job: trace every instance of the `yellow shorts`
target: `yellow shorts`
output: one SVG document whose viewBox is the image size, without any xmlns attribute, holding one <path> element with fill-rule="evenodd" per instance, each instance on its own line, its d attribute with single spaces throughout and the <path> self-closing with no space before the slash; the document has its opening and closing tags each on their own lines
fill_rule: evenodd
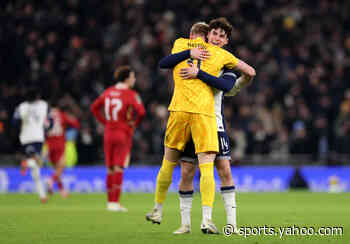
<svg viewBox="0 0 350 244">
<path fill-rule="evenodd" d="M 218 145 L 217 126 L 215 116 L 211 117 L 206 115 L 195 113 L 184 112 L 176 111 L 171 111 L 167 124 L 165 139 L 164 143 L 167 147 L 181 151 L 183 151 L 186 144 L 192 136 L 193 141 L 195 146 L 195 150 L 196 154 L 203 152 L 218 152 Z"/>
</svg>

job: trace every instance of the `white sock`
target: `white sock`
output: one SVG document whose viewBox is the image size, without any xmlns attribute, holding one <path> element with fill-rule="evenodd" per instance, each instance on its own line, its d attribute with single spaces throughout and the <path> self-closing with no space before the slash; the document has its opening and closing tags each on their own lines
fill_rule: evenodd
<svg viewBox="0 0 350 244">
<path fill-rule="evenodd" d="M 30 168 L 35 168 L 37 165 L 35 160 L 31 158 L 27 160 L 26 159 L 27 166 Z"/>
<path fill-rule="evenodd" d="M 31 168 L 31 174 L 36 186 L 36 189 L 38 193 L 40 198 L 46 198 L 46 193 L 44 189 L 44 187 L 41 181 L 40 176 L 40 167 L 35 163 L 34 167 Z"/>
<path fill-rule="evenodd" d="M 226 213 L 227 219 L 227 224 L 234 225 L 232 226 L 237 226 L 236 217 L 236 205 L 235 194 L 234 189 L 232 190 L 227 190 L 229 191 L 223 190 L 222 191 L 222 196 Z"/>
<path fill-rule="evenodd" d="M 161 212 L 162 212 L 163 204 L 159 203 L 156 203 L 154 208 L 155 208 Z"/>
<path fill-rule="evenodd" d="M 202 206 L 202 219 L 205 220 L 211 220 L 212 218 L 212 207 L 208 206 Z"/>
<path fill-rule="evenodd" d="M 191 226 L 191 214 L 193 195 L 193 191 L 189 191 L 183 192 L 185 191 L 179 191 L 180 208 L 181 216 L 181 224 L 182 226 L 187 225 Z"/>
</svg>

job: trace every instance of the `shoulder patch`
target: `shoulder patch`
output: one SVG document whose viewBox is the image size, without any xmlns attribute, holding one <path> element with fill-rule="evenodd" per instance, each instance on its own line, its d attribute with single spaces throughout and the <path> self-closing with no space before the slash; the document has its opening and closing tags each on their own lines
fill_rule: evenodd
<svg viewBox="0 0 350 244">
<path fill-rule="evenodd" d="M 137 94 L 136 93 L 135 97 L 138 104 L 141 104 L 142 102 L 141 97 Z"/>
</svg>

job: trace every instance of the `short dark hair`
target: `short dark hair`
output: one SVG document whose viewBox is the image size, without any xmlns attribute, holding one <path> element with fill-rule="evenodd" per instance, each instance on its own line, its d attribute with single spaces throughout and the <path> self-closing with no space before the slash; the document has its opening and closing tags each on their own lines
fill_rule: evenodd
<svg viewBox="0 0 350 244">
<path fill-rule="evenodd" d="M 228 38 L 232 35 L 231 34 L 233 28 L 229 21 L 224 17 L 219 17 L 221 18 L 217 18 L 210 21 L 209 26 L 209 31 L 213 29 L 217 29 L 219 28 L 225 31 L 226 34 Z"/>
<path fill-rule="evenodd" d="M 116 69 L 114 73 L 114 77 L 115 81 L 119 81 L 123 82 L 129 77 L 131 72 L 133 72 L 133 71 L 130 66 L 126 65 L 122 66 L 121 66 Z"/>
<path fill-rule="evenodd" d="M 25 99 L 29 102 L 33 102 L 38 99 L 40 98 L 41 93 L 39 88 L 34 86 L 32 87 L 30 87 L 26 90 L 25 95 Z"/>
</svg>

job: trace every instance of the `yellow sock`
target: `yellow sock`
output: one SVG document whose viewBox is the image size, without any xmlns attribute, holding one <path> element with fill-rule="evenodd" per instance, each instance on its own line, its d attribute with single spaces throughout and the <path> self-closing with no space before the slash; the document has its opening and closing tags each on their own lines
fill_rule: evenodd
<svg viewBox="0 0 350 244">
<path fill-rule="evenodd" d="M 200 183 L 200 190 L 201 196 L 202 206 L 208 206 L 213 207 L 214 200 L 215 196 L 215 190 L 214 169 L 214 162 L 210 162 L 208 163 L 199 164 L 200 174 L 201 172 Z"/>
<path fill-rule="evenodd" d="M 169 160 L 163 159 L 162 165 L 159 171 L 157 178 L 156 188 L 155 197 L 155 202 L 159 204 L 162 204 L 165 200 L 168 189 L 172 181 L 172 179 L 173 171 L 177 163 L 168 161 Z"/>
</svg>

